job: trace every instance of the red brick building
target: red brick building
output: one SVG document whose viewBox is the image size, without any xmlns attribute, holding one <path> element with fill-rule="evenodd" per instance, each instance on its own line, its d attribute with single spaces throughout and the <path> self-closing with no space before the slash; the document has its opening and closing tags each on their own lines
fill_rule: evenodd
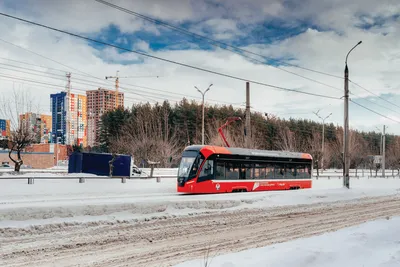
<svg viewBox="0 0 400 267">
<path fill-rule="evenodd" d="M 58 158 L 58 162 L 68 160 L 67 147 L 66 145 L 46 144 L 35 144 L 26 148 L 24 152 L 20 153 L 23 160 L 23 164 L 31 167 L 35 169 L 43 169 L 50 168 L 56 165 Z M 13 165 L 12 161 L 9 159 L 8 150 L 0 150 L 0 162 L 8 162 Z M 17 157 L 16 153 L 13 153 L 15 159 Z M 58 155 L 56 154 L 58 149 Z"/>
</svg>

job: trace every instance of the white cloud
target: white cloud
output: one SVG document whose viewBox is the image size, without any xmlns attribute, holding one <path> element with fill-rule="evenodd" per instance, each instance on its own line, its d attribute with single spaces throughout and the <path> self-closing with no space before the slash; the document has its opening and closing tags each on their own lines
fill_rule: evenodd
<svg viewBox="0 0 400 267">
<path fill-rule="evenodd" d="M 135 49 L 139 49 L 137 50 L 148 52 L 150 47 L 149 48 L 149 43 L 142 40 L 139 40 L 135 42 L 133 48 Z"/>
<path fill-rule="evenodd" d="M 331 28 L 336 31 L 320 31 L 312 28 L 302 34 L 276 43 L 251 45 L 245 48 L 274 58 L 295 57 L 295 63 L 305 67 L 343 76 L 344 58 L 349 49 L 361 39 L 364 43 L 353 51 L 349 60 L 350 78 L 378 94 L 389 93 L 394 95 L 390 101 L 399 101 L 400 82 L 397 71 L 400 67 L 400 21 L 386 21 L 382 26 L 366 30 L 357 28 L 360 14 L 369 14 L 367 23 L 373 23 L 375 16 L 394 14 L 399 11 L 397 1 L 381 1 L 377 8 L 372 1 L 354 1 L 359 4 L 348 3 L 346 11 L 342 9 L 343 0 L 336 0 L 327 5 L 314 0 L 295 5 L 283 5 L 281 1 L 240 1 L 232 3 L 218 2 L 219 6 L 197 1 L 139 1 L 131 2 L 112 1 L 126 7 L 176 23 L 184 21 L 194 23 L 201 21 L 213 29 L 212 37 L 228 40 L 239 34 L 247 34 L 238 30 L 237 23 L 242 23 L 249 19 L 249 24 L 280 17 L 290 21 L 311 19 L 321 28 Z M 114 75 L 118 69 L 121 76 L 139 76 L 160 75 L 160 78 L 121 79 L 122 90 L 129 90 L 127 103 L 131 105 L 135 101 L 146 101 L 151 97 L 160 101 L 166 97 L 175 101 L 181 98 L 178 94 L 200 97 L 193 86 L 206 87 L 211 83 L 215 84 L 205 99 L 221 102 L 242 103 L 245 97 L 245 82 L 226 78 L 147 58 L 143 58 L 131 53 L 119 53 L 115 48 L 107 48 L 99 51 L 80 40 L 0 17 L 1 38 L 19 45 L 102 79 L 107 75 Z M 341 97 L 343 93 L 271 67 L 252 63 L 241 57 L 221 49 L 213 51 L 201 51 L 196 44 L 189 43 L 187 50 L 181 50 L 182 44 L 172 44 L 174 50 L 149 51 L 150 38 L 130 43 L 131 39 L 117 37 L 116 41 L 126 46 L 131 46 L 161 57 L 237 76 L 283 87 L 300 89 L 304 91 Z M 17 15 L 66 29 L 92 35 L 97 34 L 112 23 L 125 32 L 134 32 L 142 29 L 161 34 L 157 27 L 148 25 L 130 16 L 94 2 L 70 1 L 49 1 L 41 0 L 42 4 L 26 0 L 29 9 L 13 11 L 0 6 L 1 11 L 13 12 Z M 251 84 L 251 104 L 255 109 L 271 113 L 299 113 L 298 117 L 316 119 L 312 112 L 326 106 L 326 112 L 333 112 L 332 122 L 343 125 L 343 102 L 293 93 L 288 93 L 263 86 Z M 1 64 L 11 63 L 0 59 L 0 72 L 58 85 L 53 88 L 25 83 L 21 86 L 36 93 L 45 109 L 49 107 L 49 94 L 62 90 L 66 83 L 62 77 L 57 80 L 5 70 Z M 65 67 L 4 43 L 0 42 L 0 57 L 8 58 L 61 69 Z M 351 104 L 350 126 L 369 129 L 384 122 L 380 117 Z M 281 67 L 338 88 L 343 88 L 343 80 L 305 71 L 292 67 Z M 97 85 L 86 85 L 76 79 L 88 79 L 95 83 L 94 79 L 77 75 L 74 69 L 72 74 L 73 87 L 80 89 L 94 89 Z M 391 106 L 392 109 L 399 110 L 397 114 L 369 103 L 369 107 L 381 113 L 398 118 L 400 109 Z M 125 84 L 138 84 L 174 93 L 167 96 L 162 92 L 130 87 Z M 8 92 L 14 83 L 4 81 L 0 76 L 0 93 Z M 351 84 L 350 91 L 364 98 L 370 94 Z M 128 61 L 144 61 L 140 64 L 124 65 Z M 400 127 L 394 124 L 391 129 L 400 133 Z M 113 82 L 107 82 L 109 88 L 113 87 Z M 376 102 L 386 106 L 379 98 Z M 136 94 L 148 94 L 146 98 Z M 65 73 L 52 71 L 60 75 Z M 101 85 L 105 81 L 96 81 Z"/>
</svg>

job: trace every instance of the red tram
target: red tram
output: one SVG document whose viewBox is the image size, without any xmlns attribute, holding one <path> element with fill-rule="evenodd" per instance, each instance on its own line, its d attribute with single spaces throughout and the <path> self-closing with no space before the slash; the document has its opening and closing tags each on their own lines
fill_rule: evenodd
<svg viewBox="0 0 400 267">
<path fill-rule="evenodd" d="M 177 191 L 185 193 L 215 193 L 238 192 L 263 191 L 270 190 L 289 190 L 311 188 L 312 184 L 312 158 L 310 154 L 278 151 L 255 150 L 249 149 L 212 146 L 189 146 L 184 150 L 178 172 Z"/>
</svg>

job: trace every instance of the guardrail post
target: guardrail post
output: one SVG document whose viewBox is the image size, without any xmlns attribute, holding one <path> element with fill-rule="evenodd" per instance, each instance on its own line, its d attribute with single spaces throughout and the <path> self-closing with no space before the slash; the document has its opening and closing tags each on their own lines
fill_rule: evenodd
<svg viewBox="0 0 400 267">
<path fill-rule="evenodd" d="M 85 178 L 81 177 L 79 179 L 79 183 L 85 183 Z"/>
<path fill-rule="evenodd" d="M 151 165 L 150 176 L 150 178 L 153 178 L 154 169 L 154 165 Z"/>
<path fill-rule="evenodd" d="M 28 178 L 28 184 L 34 184 L 34 178 Z"/>
<path fill-rule="evenodd" d="M 126 177 L 122 177 L 121 182 L 122 183 L 126 183 Z"/>
</svg>

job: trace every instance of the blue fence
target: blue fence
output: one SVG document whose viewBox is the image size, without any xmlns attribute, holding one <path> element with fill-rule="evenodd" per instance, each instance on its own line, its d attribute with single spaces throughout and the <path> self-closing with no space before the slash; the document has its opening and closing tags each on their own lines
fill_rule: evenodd
<svg viewBox="0 0 400 267">
<path fill-rule="evenodd" d="M 103 176 L 108 176 L 110 171 L 109 163 L 112 159 L 112 154 L 96 153 L 73 153 L 69 158 L 68 173 L 88 173 Z M 113 176 L 119 176 L 130 177 L 131 173 L 131 156 L 125 155 L 117 155 L 113 164 Z"/>
</svg>

